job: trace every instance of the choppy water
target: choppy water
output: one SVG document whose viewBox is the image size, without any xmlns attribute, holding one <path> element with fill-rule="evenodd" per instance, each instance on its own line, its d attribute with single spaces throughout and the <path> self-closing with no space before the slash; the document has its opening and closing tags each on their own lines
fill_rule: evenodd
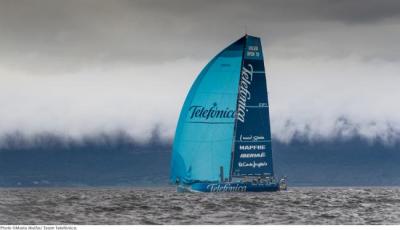
<svg viewBox="0 0 400 230">
<path fill-rule="evenodd" d="M 178 194 L 172 189 L 130 189 L 126 188 L 104 189 L 80 189 L 0 189 L 0 224 L 400 224 L 400 188 L 293 188 L 288 191 L 271 193 Z"/>
</svg>

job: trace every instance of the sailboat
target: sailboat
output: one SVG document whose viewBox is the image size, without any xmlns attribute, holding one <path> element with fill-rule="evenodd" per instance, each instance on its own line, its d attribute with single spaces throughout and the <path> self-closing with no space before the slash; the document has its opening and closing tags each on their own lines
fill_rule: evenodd
<svg viewBox="0 0 400 230">
<path fill-rule="evenodd" d="M 247 34 L 230 45 L 213 58 L 200 73 L 190 89 L 182 108 L 176 130 L 173 146 L 170 181 L 177 185 L 177 192 L 260 192 L 285 190 L 287 186 L 284 178 L 279 181 L 274 177 L 272 155 L 268 97 L 262 49 L 260 38 Z"/>
</svg>

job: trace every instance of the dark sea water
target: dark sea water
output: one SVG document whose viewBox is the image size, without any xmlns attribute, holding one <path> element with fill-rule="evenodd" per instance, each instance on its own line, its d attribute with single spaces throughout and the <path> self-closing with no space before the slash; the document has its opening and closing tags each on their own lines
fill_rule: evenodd
<svg viewBox="0 0 400 230">
<path fill-rule="evenodd" d="M 187 194 L 177 193 L 171 188 L 152 188 L 148 189 L 128 188 L 116 188 L 102 189 L 98 188 L 82 189 L 72 188 L 68 189 L 42 188 L 38 189 L 30 188 L 28 189 L 0 189 L 0 224 L 400 224 L 400 188 L 292 188 L 287 191 L 271 193 L 209 193 Z"/>
</svg>

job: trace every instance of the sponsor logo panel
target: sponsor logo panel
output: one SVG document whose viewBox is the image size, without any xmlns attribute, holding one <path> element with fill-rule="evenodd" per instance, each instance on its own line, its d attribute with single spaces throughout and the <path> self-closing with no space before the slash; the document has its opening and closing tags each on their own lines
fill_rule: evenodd
<svg viewBox="0 0 400 230">
<path fill-rule="evenodd" d="M 207 121 L 210 119 L 219 119 L 217 120 L 226 119 L 233 119 L 235 116 L 235 110 L 231 108 L 227 107 L 223 108 L 220 108 L 217 103 L 213 103 L 211 106 L 193 105 L 189 108 L 188 113 L 189 114 L 188 118 L 191 120 L 202 120 Z"/>
<path fill-rule="evenodd" d="M 246 192 L 247 188 L 248 187 L 244 185 L 234 184 L 210 184 L 205 188 L 211 192 Z"/>
</svg>

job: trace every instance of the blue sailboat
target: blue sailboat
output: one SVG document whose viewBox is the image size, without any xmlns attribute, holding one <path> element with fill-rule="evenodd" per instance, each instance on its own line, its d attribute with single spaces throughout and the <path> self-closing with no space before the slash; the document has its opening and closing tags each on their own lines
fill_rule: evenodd
<svg viewBox="0 0 400 230">
<path fill-rule="evenodd" d="M 177 185 L 178 192 L 254 192 L 276 191 L 286 189 L 285 179 L 278 180 L 274 178 L 273 167 L 268 97 L 262 49 L 260 38 L 249 35 L 245 35 L 222 51 L 209 62 L 199 75 L 193 84 L 188 94 L 181 111 L 173 145 L 170 180 Z"/>
</svg>

